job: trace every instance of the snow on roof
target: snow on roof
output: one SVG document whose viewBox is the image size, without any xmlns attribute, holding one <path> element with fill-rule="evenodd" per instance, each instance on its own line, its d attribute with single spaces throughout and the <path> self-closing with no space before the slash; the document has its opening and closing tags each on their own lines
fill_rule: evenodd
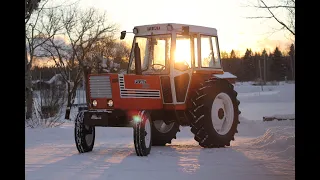
<svg viewBox="0 0 320 180">
<path fill-rule="evenodd" d="M 48 84 L 51 84 L 55 82 L 59 81 L 59 79 L 63 76 L 61 74 L 58 74 L 54 75 L 51 79 L 47 81 L 41 80 L 33 80 L 32 83 L 35 84 L 40 82 Z"/>
<path fill-rule="evenodd" d="M 63 76 L 61 74 L 57 74 L 55 75 L 48 81 L 46 81 L 46 83 L 51 84 L 56 81 Z"/>
<path fill-rule="evenodd" d="M 158 34 L 167 34 L 171 33 L 170 26 L 171 25 L 174 31 L 182 32 L 182 27 L 185 26 L 189 26 L 189 32 L 191 32 L 215 36 L 217 36 L 217 30 L 214 28 L 206 27 L 202 26 L 190 25 L 186 24 L 170 23 L 163 23 L 159 24 L 155 24 L 145 25 L 135 26 L 134 28 L 138 30 L 138 31 L 139 32 L 134 35 L 140 36 L 145 35 Z"/>
<path fill-rule="evenodd" d="M 214 76 L 218 77 L 219 78 L 236 78 L 238 77 L 228 72 L 224 72 L 224 74 L 215 74 Z"/>
<path fill-rule="evenodd" d="M 32 83 L 35 84 L 40 82 L 40 80 L 33 80 Z"/>
</svg>

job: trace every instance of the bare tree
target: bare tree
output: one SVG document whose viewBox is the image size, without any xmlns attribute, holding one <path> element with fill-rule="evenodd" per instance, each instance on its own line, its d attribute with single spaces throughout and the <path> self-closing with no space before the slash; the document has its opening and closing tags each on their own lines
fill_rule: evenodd
<svg viewBox="0 0 320 180">
<path fill-rule="evenodd" d="M 72 97 L 74 99 L 76 95 L 76 89 L 79 83 L 80 83 L 82 70 L 78 63 L 77 62 L 73 62 L 73 63 L 70 61 L 75 61 L 75 56 L 73 55 L 74 53 L 70 47 L 69 46 L 64 40 L 64 39 L 57 37 L 53 37 L 46 43 L 42 45 L 43 50 L 45 51 L 44 56 L 50 57 L 54 62 L 55 63 L 55 67 L 57 67 L 59 72 L 66 83 L 67 103 L 67 112 L 69 107 L 70 109 L 73 102 L 71 102 Z M 64 117 L 68 120 L 69 118 Z"/>
<path fill-rule="evenodd" d="M 268 4 L 266 0 L 257 0 L 257 3 L 251 6 L 252 7 L 263 10 L 264 11 L 268 14 L 270 15 L 266 16 L 259 16 L 249 17 L 247 18 L 254 19 L 273 19 L 281 26 L 280 30 L 284 30 L 288 31 L 291 35 L 295 36 L 295 0 L 279 0 L 277 1 L 278 3 L 274 5 Z M 285 11 L 287 14 L 287 19 L 284 19 L 277 15 L 277 12 L 282 12 L 280 11 Z"/>
<path fill-rule="evenodd" d="M 130 52 L 130 48 L 126 42 L 119 42 L 117 46 L 116 45 L 115 57 L 121 59 L 123 61 L 127 61 L 129 60 Z"/>
<path fill-rule="evenodd" d="M 51 83 L 49 88 L 42 88 L 37 91 L 39 93 L 35 93 L 34 108 L 34 112 L 35 116 L 25 121 L 26 122 L 26 126 L 29 127 L 34 128 L 39 126 L 46 127 L 50 127 L 57 126 L 61 125 L 64 121 L 61 121 L 62 114 L 62 108 L 65 102 L 65 88 L 61 85 Z"/>
<path fill-rule="evenodd" d="M 25 0 L 25 24 L 27 24 L 31 16 L 34 12 L 35 11 L 39 9 L 40 2 L 43 1 L 41 2 L 45 1 L 46 2 L 42 4 L 44 5 L 47 4 L 48 0 Z M 44 6 L 41 6 L 40 10 L 44 9 L 48 9 L 57 8 L 64 6 L 64 2 L 60 5 L 56 5 L 58 6 L 44 8 Z M 71 5 L 78 2 L 78 1 L 75 2 L 71 4 Z M 67 5 L 65 5 L 65 6 L 69 6 Z M 68 1 L 70 0 L 65 0 Z"/>
<path fill-rule="evenodd" d="M 35 55 L 36 50 L 44 43 L 49 39 L 54 36 L 61 27 L 56 26 L 58 21 L 52 14 L 52 10 L 64 6 L 70 6 L 63 3 L 57 6 L 52 6 L 48 5 L 51 0 L 25 0 L 25 36 L 26 40 L 25 57 L 25 99 L 27 108 L 26 117 L 28 120 L 32 115 L 32 107 L 33 103 L 31 73 L 31 69 Z M 47 23 L 42 23 L 39 25 L 39 21 L 47 21 Z M 44 15 L 45 12 L 48 15 Z"/>
<path fill-rule="evenodd" d="M 32 89 L 31 72 L 30 71 L 31 69 L 35 51 L 38 47 L 48 39 L 48 37 L 46 38 L 42 36 L 43 34 L 41 30 L 42 29 L 38 27 L 38 23 L 43 16 L 42 15 L 43 9 L 46 4 L 48 0 L 43 1 L 39 9 L 39 0 L 26 0 L 25 21 L 25 35 L 27 44 L 25 51 L 25 87 L 26 85 L 25 94 L 25 99 L 27 107 L 26 117 L 27 119 L 31 117 L 32 115 L 32 106 L 33 102 Z M 55 33 L 55 30 L 53 29 L 52 33 Z M 29 56 L 29 61 L 28 58 L 28 54 Z M 37 12 L 35 13 L 32 12 Z"/>
<path fill-rule="evenodd" d="M 25 23 L 27 23 L 30 18 L 32 13 L 37 9 L 41 0 L 25 0 Z"/>
<path fill-rule="evenodd" d="M 110 58 L 114 57 L 115 52 L 116 40 L 115 36 L 106 36 L 108 37 L 104 37 L 95 42 L 92 46 L 92 50 L 91 52 L 92 56 L 99 56 L 105 58 Z"/>
<path fill-rule="evenodd" d="M 106 72 L 119 73 L 125 69 L 127 68 L 130 54 L 130 48 L 126 42 L 116 42 L 116 41 L 113 36 L 112 38 L 105 38 L 93 45 L 93 49 L 90 53 L 90 54 L 87 58 L 92 59 L 89 61 L 93 63 L 91 71 L 91 73 L 97 73 Z"/>
<path fill-rule="evenodd" d="M 108 68 L 107 61 L 111 59 L 115 56 L 115 49 L 117 45 L 116 41 L 115 36 L 106 36 L 108 37 L 104 37 L 92 44 L 92 48 L 90 52 L 86 54 L 86 62 L 91 62 L 90 66 L 91 72 L 92 73 L 100 73 L 101 71 L 105 71 L 102 69 Z"/>
<path fill-rule="evenodd" d="M 109 36 L 113 36 L 113 34 L 116 30 L 116 26 L 106 21 L 106 13 L 99 13 L 96 9 L 92 8 L 85 10 L 81 10 L 74 6 L 72 7 L 60 9 L 60 13 L 55 13 L 56 17 L 58 14 L 62 17 L 60 22 L 63 27 L 63 34 L 64 42 L 53 37 L 48 42 L 43 45 L 43 48 L 46 52 L 54 61 L 60 72 L 67 83 L 67 106 L 65 115 L 65 119 L 70 119 L 70 111 L 75 99 L 77 89 L 83 75 L 83 71 L 87 66 L 91 66 L 92 63 L 88 57 L 93 49 L 95 43 L 100 40 Z"/>
</svg>

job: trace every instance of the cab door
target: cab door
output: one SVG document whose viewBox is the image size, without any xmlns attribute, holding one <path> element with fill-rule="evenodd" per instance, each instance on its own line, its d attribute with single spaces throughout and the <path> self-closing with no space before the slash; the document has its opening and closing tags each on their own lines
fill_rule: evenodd
<svg viewBox="0 0 320 180">
<path fill-rule="evenodd" d="M 197 34 L 184 35 L 177 33 L 178 34 L 173 34 L 173 38 L 171 50 L 170 73 L 170 78 L 172 93 L 173 104 L 176 110 L 181 110 L 186 108 L 185 104 L 190 84 L 194 65 L 197 54 L 197 40 Z"/>
</svg>

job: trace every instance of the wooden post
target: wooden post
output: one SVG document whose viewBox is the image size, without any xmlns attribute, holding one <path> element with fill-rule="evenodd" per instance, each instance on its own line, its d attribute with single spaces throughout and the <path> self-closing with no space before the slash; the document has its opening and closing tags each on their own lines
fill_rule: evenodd
<svg viewBox="0 0 320 180">
<path fill-rule="evenodd" d="M 260 76 L 260 80 L 262 80 L 262 76 L 261 63 L 260 61 L 262 60 L 259 58 L 259 70 Z M 261 83 L 261 88 L 263 92 L 263 83 Z"/>
<path fill-rule="evenodd" d="M 266 53 L 264 53 L 264 83 L 266 84 L 267 79 L 266 74 L 266 58 L 265 57 Z"/>
</svg>

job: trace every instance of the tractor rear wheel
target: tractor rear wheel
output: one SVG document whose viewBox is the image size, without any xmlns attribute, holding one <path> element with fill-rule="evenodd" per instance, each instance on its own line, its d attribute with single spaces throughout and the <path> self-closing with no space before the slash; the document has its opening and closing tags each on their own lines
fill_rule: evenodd
<svg viewBox="0 0 320 180">
<path fill-rule="evenodd" d="M 210 79 L 201 84 L 201 86 L 195 93 L 191 100 L 192 107 L 190 111 L 191 127 L 191 132 L 195 135 L 194 139 L 199 142 L 200 146 L 208 148 L 230 146 L 230 141 L 234 140 L 234 136 L 237 132 L 237 127 L 239 123 L 239 116 L 240 112 L 238 108 L 240 103 L 237 99 L 237 93 L 234 89 L 234 86 L 226 80 L 220 79 Z"/>
<path fill-rule="evenodd" d="M 150 153 L 152 144 L 152 122 L 150 116 L 150 114 L 146 111 L 141 111 L 134 117 L 133 118 L 134 123 L 133 127 L 134 131 L 133 130 L 134 142 L 135 149 L 137 156 L 146 156 Z"/>
<path fill-rule="evenodd" d="M 84 117 L 84 112 L 82 111 L 78 113 L 76 118 L 75 120 L 75 124 L 74 133 L 76 146 L 79 153 L 91 152 L 94 146 L 95 136 L 95 127 L 86 125 L 83 123 Z"/>
<path fill-rule="evenodd" d="M 153 120 L 152 131 L 152 145 L 155 146 L 165 146 L 167 142 L 168 143 L 171 144 L 171 141 L 173 138 L 176 139 L 176 135 L 179 130 L 179 124 L 178 124 L 175 122 L 171 122 L 170 124 L 166 124 L 163 120 L 155 120 L 154 122 Z"/>
</svg>

